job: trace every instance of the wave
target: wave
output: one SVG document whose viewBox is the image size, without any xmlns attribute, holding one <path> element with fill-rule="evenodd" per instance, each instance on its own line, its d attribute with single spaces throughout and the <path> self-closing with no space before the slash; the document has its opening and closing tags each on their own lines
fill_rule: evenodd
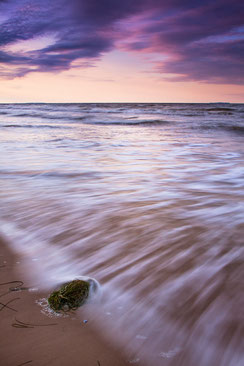
<svg viewBox="0 0 244 366">
<path fill-rule="evenodd" d="M 25 113 L 21 113 L 19 114 L 15 114 L 14 117 L 25 117 L 38 118 L 52 120 L 59 120 L 71 122 L 74 121 L 79 121 L 84 119 L 88 117 L 86 116 L 74 116 L 70 115 L 64 116 L 55 115 L 41 114 Z M 89 111 L 89 118 L 91 118 L 90 112 L 91 113 L 94 111 L 92 109 L 91 111 Z"/>
<path fill-rule="evenodd" d="M 235 132 L 242 134 L 244 134 L 244 126 L 236 125 L 231 125 L 233 126 L 229 125 L 231 126 L 226 126 L 226 130 L 232 131 Z"/>
<path fill-rule="evenodd" d="M 68 127 L 59 126 L 45 125 L 26 125 L 14 124 L 11 124 L 7 125 L 3 125 L 0 127 L 9 128 L 44 128 L 57 129 L 70 128 Z"/>
<path fill-rule="evenodd" d="M 38 118 L 47 119 L 54 120 L 52 119 L 59 120 L 66 120 L 69 118 L 67 117 L 55 116 L 43 114 L 41 113 L 42 114 L 33 113 L 35 114 L 31 113 L 18 113 L 20 114 L 15 114 L 14 117 L 25 117 Z"/>
<path fill-rule="evenodd" d="M 243 133 L 244 135 L 244 126 L 238 125 L 234 125 L 216 124 L 204 124 L 197 126 L 201 128 L 201 129 L 210 130 L 214 130 L 221 129 L 227 131 L 235 132 L 242 135 Z"/>
<path fill-rule="evenodd" d="M 129 119 L 131 120 L 117 121 L 85 121 L 83 122 L 88 124 L 105 125 L 141 125 L 145 126 L 160 125 L 165 125 L 172 124 L 172 121 L 160 120 L 133 120 Z"/>
<path fill-rule="evenodd" d="M 94 171 L 86 172 L 77 172 L 73 171 L 69 172 L 56 171 L 34 171 L 36 170 L 30 171 L 25 171 L 5 170 L 0 170 L 0 176 L 16 177 L 21 176 L 27 177 L 48 178 L 78 178 L 83 178 L 92 179 L 90 178 L 98 179 L 100 175 L 99 176 L 99 172 Z"/>
<path fill-rule="evenodd" d="M 177 107 L 173 106 L 168 108 L 169 111 L 172 112 L 188 112 L 186 111 L 198 113 L 201 112 L 237 112 L 239 111 L 237 107 L 236 109 L 236 106 L 232 107 L 213 107 L 209 108 L 208 106 L 198 105 L 192 105 L 184 104 L 181 106 Z"/>
<path fill-rule="evenodd" d="M 80 116 L 78 117 L 72 117 L 72 120 L 78 121 L 82 121 L 88 117 L 86 116 Z M 92 117 L 90 116 L 89 116 L 90 118 Z"/>
<path fill-rule="evenodd" d="M 214 107 L 216 108 L 211 108 L 205 109 L 210 112 L 216 112 L 214 111 L 219 112 L 224 112 L 233 111 L 236 109 L 232 108 L 227 107 L 229 108 L 223 107 L 225 108 L 221 107 Z"/>
</svg>

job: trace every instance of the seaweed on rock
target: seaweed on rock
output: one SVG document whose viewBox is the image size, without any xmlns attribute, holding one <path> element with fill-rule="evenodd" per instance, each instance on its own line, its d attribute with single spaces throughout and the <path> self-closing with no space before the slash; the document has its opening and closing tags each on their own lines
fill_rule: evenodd
<svg viewBox="0 0 244 366">
<path fill-rule="evenodd" d="M 54 311 L 58 311 L 62 310 L 65 311 L 74 310 L 83 305 L 87 298 L 88 298 L 90 283 L 82 280 L 73 280 L 73 281 L 63 284 L 59 290 L 54 292 L 49 296 L 48 301 L 49 305 Z"/>
</svg>

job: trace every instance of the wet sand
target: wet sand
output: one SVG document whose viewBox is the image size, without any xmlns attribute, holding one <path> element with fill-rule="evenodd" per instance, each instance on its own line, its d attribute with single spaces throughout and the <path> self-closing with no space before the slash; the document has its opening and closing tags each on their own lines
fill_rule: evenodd
<svg viewBox="0 0 244 366">
<path fill-rule="evenodd" d="M 48 295 L 47 293 L 33 292 L 24 288 L 32 288 L 31 280 L 27 280 L 23 285 L 21 283 L 12 283 L 0 286 L 0 308 L 1 330 L 0 355 L 0 364 L 6 366 L 12 366 L 29 365 L 42 366 L 46 365 L 53 366 L 65 366 L 69 365 L 76 366 L 119 366 L 128 365 L 128 363 L 122 355 L 120 351 L 115 349 L 112 345 L 102 339 L 95 331 L 90 323 L 83 323 L 81 319 L 74 313 L 70 316 L 66 318 L 60 317 L 57 318 L 49 317 L 41 313 L 41 307 L 35 302 Z M 21 275 L 18 270 L 18 264 L 19 258 L 9 250 L 4 240 L 0 239 L 0 262 L 1 284 L 3 283 L 22 280 Z M 15 287 L 20 285 L 23 290 L 15 291 L 9 291 L 9 287 Z"/>
</svg>

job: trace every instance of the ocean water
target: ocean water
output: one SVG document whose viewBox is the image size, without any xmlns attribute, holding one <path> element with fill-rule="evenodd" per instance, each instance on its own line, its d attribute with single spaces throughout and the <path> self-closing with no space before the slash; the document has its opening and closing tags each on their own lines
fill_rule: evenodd
<svg viewBox="0 0 244 366">
<path fill-rule="evenodd" d="M 244 234 L 244 105 L 223 103 L 200 104 L 0 104 L 0 232 L 6 234 L 15 250 L 23 254 L 29 263 L 28 270 L 38 286 L 53 286 L 65 280 L 80 276 L 94 277 L 100 284 L 102 294 L 97 301 L 102 315 L 100 325 L 117 343 L 121 343 L 128 351 L 130 363 L 145 361 L 150 365 L 191 366 L 240 366 L 244 364 L 244 267 L 243 256 Z"/>
</svg>

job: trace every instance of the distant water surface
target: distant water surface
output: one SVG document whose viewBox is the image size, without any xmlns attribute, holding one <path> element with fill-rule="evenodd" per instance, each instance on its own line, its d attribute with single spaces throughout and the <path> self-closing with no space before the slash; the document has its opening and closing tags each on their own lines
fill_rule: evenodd
<svg viewBox="0 0 244 366">
<path fill-rule="evenodd" d="M 242 366 L 244 362 L 244 266 L 243 258 L 244 224 L 244 105 L 223 103 L 201 104 L 138 104 L 0 104 L 0 111 L 0 230 L 8 235 L 16 250 L 23 253 L 35 263 L 33 275 L 52 284 L 80 275 L 92 276 L 99 281 L 103 290 L 104 319 L 112 335 L 116 333 L 116 341 L 125 345 L 133 357 L 130 362 L 139 363 L 139 359 L 148 361 L 150 365 L 191 366 Z"/>
</svg>

